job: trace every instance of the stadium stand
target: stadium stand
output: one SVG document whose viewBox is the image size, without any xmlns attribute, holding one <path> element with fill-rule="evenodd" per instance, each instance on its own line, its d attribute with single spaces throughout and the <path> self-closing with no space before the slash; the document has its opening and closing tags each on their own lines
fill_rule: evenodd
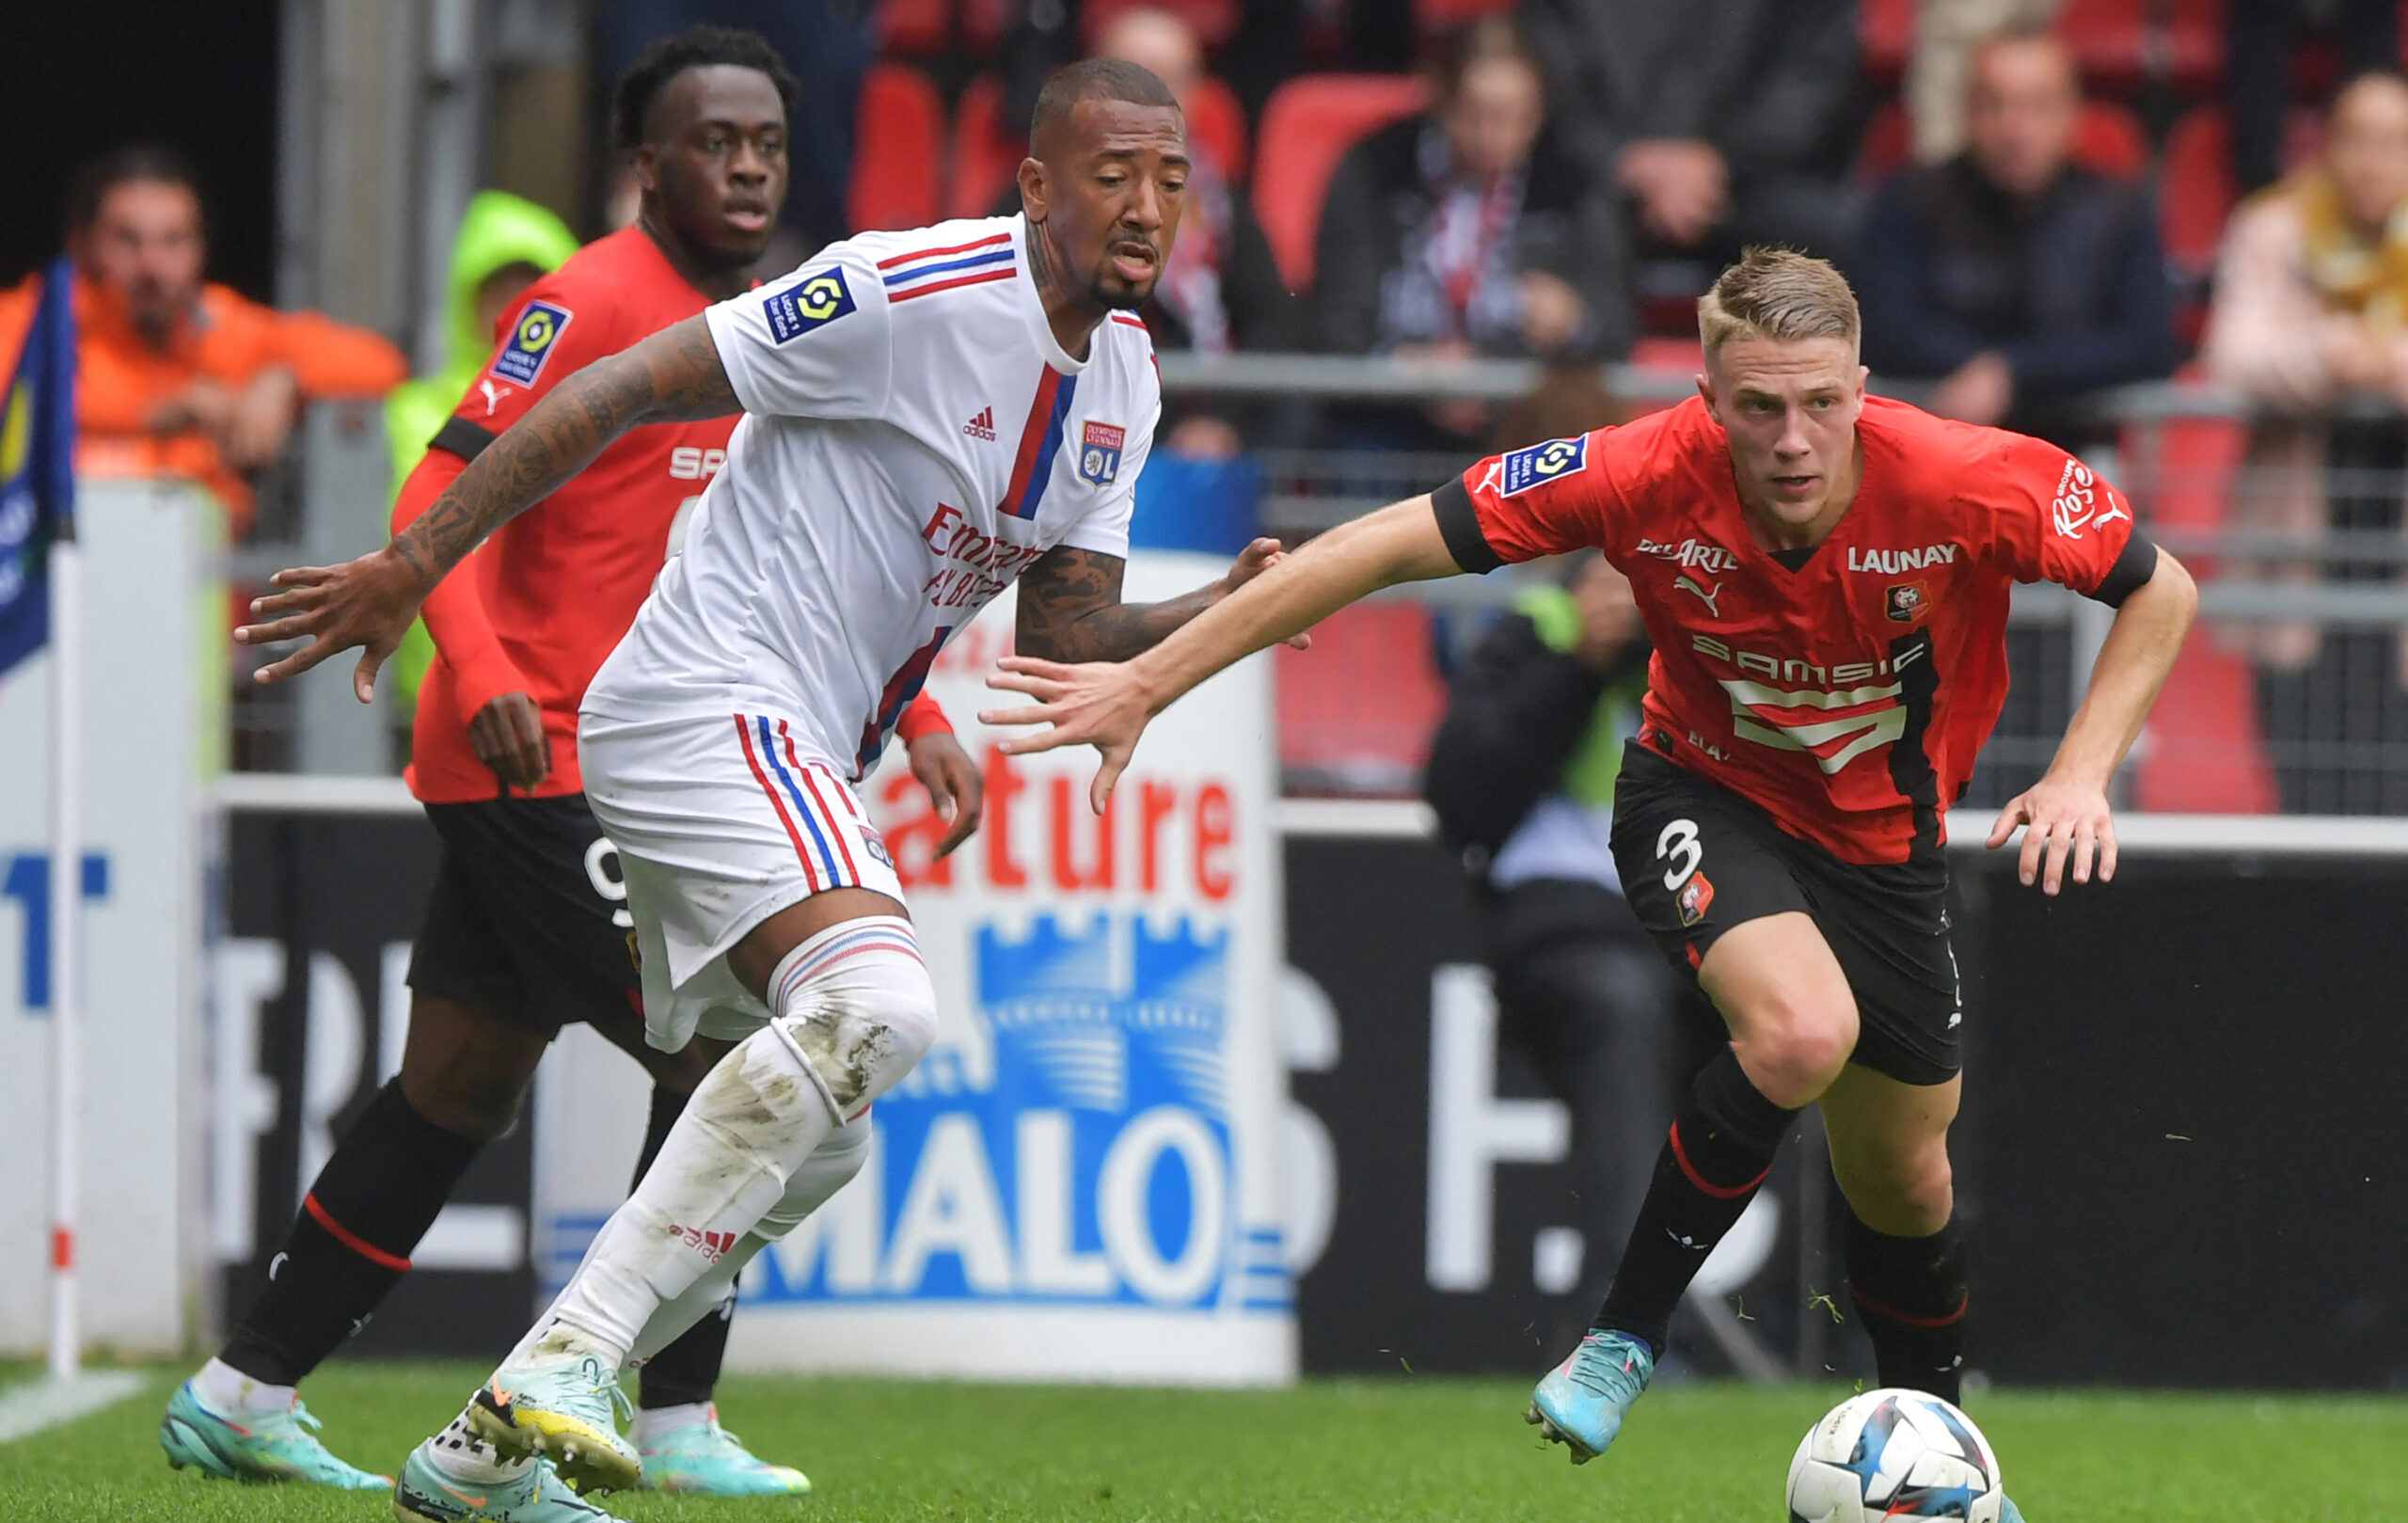
<svg viewBox="0 0 2408 1523">
<path fill-rule="evenodd" d="M 948 217 L 976 217 L 990 214 L 1024 155 L 1023 134 L 1007 130 L 1003 119 L 1004 84 L 999 75 L 981 74 L 970 80 L 958 102 L 955 113 L 949 185 L 943 201 Z"/>
<path fill-rule="evenodd" d="M 1127 10 L 1143 8 L 1169 11 L 1188 24 L 1207 51 L 1221 48 L 1235 34 L 1241 18 L 1241 7 L 1237 0 L 1085 0 L 1080 9 L 1081 47 L 1091 52 L 1106 27 Z"/>
<path fill-rule="evenodd" d="M 1323 790 L 1407 792 L 1417 785 L 1435 725 L 1446 711 L 1447 690 L 1434 663 L 1432 613 L 1420 604 L 1389 601 L 1354 604 L 1315 626 L 1311 649 L 1277 648 L 1275 683 L 1281 769 L 1291 779 Z"/>
<path fill-rule="evenodd" d="M 1259 133 L 1260 160 L 1254 181 L 1254 205 L 1290 289 L 1303 292 L 1312 284 L 1315 242 L 1323 199 L 1339 161 L 1356 141 L 1386 124 L 1422 109 L 1427 98 L 1424 81 L 1409 75 L 1322 74 L 1298 77 L 1281 86 L 1265 103 Z"/>
</svg>

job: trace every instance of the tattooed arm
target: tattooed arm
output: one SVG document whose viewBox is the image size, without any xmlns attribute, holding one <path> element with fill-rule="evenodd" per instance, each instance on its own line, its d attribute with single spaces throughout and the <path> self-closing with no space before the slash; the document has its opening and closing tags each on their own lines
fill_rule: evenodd
<svg viewBox="0 0 2408 1523">
<path fill-rule="evenodd" d="M 251 613 L 276 621 L 239 627 L 236 640 L 252 644 L 312 635 L 312 643 L 255 674 L 261 683 L 286 679 L 349 647 L 363 647 L 354 684 L 363 703 L 371 699 L 375 673 L 407 628 L 420 602 L 448 571 L 487 536 L 575 475 L 622 435 L 642 424 L 723 417 L 741 410 L 705 321 L 696 315 L 569 376 L 477 456 L 444 493 L 385 548 L 338 567 L 283 570 L 272 579 L 278 592 L 252 602 Z"/>
<path fill-rule="evenodd" d="M 1151 648 L 1212 605 L 1283 558 L 1278 540 L 1266 538 L 1252 541 L 1222 579 L 1169 600 L 1146 605 L 1121 602 L 1124 558 L 1062 545 L 1035 562 L 1020 578 L 1015 648 L 1018 653 L 1066 663 L 1125 660 Z M 1291 643 L 1305 644 L 1307 637 L 1299 636 Z"/>
</svg>

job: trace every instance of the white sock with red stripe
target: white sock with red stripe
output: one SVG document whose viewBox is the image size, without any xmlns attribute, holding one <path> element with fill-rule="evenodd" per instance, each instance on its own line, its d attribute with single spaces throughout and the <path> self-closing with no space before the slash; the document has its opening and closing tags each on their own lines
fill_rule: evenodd
<svg viewBox="0 0 2408 1523">
<path fill-rule="evenodd" d="M 610 1368 L 624 1363 L 648 1320 L 701 1279 L 781 1202 L 792 1179 L 832 1130 L 902 1078 L 931 1044 L 936 1030 L 935 994 L 908 922 L 898 917 L 866 917 L 839 923 L 798 946 L 780 962 L 768 983 L 774 1018 L 721 1059 L 695 1092 L 637 1190 L 605 1226 L 562 1294 L 508 1361 L 558 1355 L 599 1355 Z"/>
</svg>

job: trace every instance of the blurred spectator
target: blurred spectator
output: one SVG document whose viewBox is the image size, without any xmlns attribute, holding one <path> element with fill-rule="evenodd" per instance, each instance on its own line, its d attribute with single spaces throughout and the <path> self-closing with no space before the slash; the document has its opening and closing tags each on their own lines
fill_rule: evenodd
<svg viewBox="0 0 2408 1523">
<path fill-rule="evenodd" d="M 1994 36 L 1974 52 L 1967 106 L 1968 148 L 1943 165 L 1901 170 L 1883 186 L 1870 208 L 1857 264 L 1865 363 L 1887 377 L 1940 380 L 1928 405 L 1942 416 L 2062 436 L 2072 431 L 2049 416 L 2050 404 L 2075 392 L 2168 374 L 2174 353 L 2170 297 L 2152 207 L 2144 192 L 2070 162 L 2081 99 L 2074 60 L 2063 44 L 2041 29 Z"/>
<path fill-rule="evenodd" d="M 1912 156 L 1917 163 L 1934 165 L 1954 158 L 1965 147 L 1967 102 L 1973 55 L 1985 40 L 1999 34 L 2044 27 L 2052 21 L 2064 0 L 1920 0 L 1915 12 L 1913 40 L 1902 92 L 1910 122 Z"/>
<path fill-rule="evenodd" d="M 226 504 L 234 538 L 247 533 L 254 505 L 249 475 L 280 453 L 304 401 L 333 394 L 381 394 L 406 377 L 406 360 L 387 339 L 310 312 L 283 313 L 205 280 L 206 228 L 197 182 L 179 155 L 163 147 L 138 146 L 114 151 L 81 169 L 71 190 L 66 241 L 76 268 L 78 471 L 94 475 L 184 475 L 205 484 Z M 0 355 L 15 354 L 40 297 L 39 275 L 0 295 Z"/>
<path fill-rule="evenodd" d="M 1640 231 L 1658 248 L 1701 253 L 1719 262 L 1751 243 L 1777 244 L 1844 259 L 1855 212 L 1847 177 L 1856 151 L 1859 42 L 1854 0 L 1526 0 L 1521 12 L 1575 147 L 1624 191 Z"/>
<path fill-rule="evenodd" d="M 791 109 L 789 150 L 790 187 L 780 220 L 782 234 L 758 265 L 764 273 L 785 271 L 827 244 L 851 234 L 847 210 L 863 75 L 876 52 L 871 29 L 874 6 L 865 0 L 603 0 L 595 8 L 599 78 L 617 78 L 651 42 L 699 24 L 752 31 L 764 38 L 795 73 L 802 87 Z M 622 167 L 615 177 L 606 221 L 614 229 L 633 222 L 638 196 L 630 172 Z"/>
<path fill-rule="evenodd" d="M 1307 69 L 1398 73 L 1413 69 L 1416 40 L 1414 7 L 1402 0 L 1228 0 L 1235 23 L 1228 35 L 1206 40 L 1220 63 L 1216 71 L 1229 83 L 1249 119 L 1257 119 L 1270 94 L 1281 83 Z M 1038 91 L 1054 70 L 1079 57 L 1086 10 L 1083 0 L 1012 0 L 1001 48 L 1006 85 L 1005 119 L 1024 123 L 1032 115 Z M 1212 7 L 1181 7 L 1191 14 Z"/>
<path fill-rule="evenodd" d="M 511 194 L 488 190 L 473 196 L 462 217 L 444 297 L 444 348 L 435 371 L 396 387 L 386 401 L 387 436 L 393 464 L 395 493 L 423 455 L 429 441 L 479 377 L 499 340 L 497 325 L 521 293 L 541 276 L 556 269 L 580 247 L 573 232 L 548 210 Z M 422 624 L 416 621 L 388 664 L 398 715 L 414 714 L 418 690 L 435 650 Z"/>
<path fill-rule="evenodd" d="M 1496 16 L 1471 24 L 1450 40 L 1430 113 L 1388 126 L 1351 148 L 1332 178 L 1318 230 L 1315 299 L 1321 346 L 1335 352 L 1414 357 L 1623 355 L 1633 326 L 1625 255 L 1609 201 L 1547 121 L 1545 84 L 1538 60 L 1513 22 Z M 1459 437 L 1487 429 L 1486 412 L 1477 404 L 1435 410 L 1441 431 Z"/>
<path fill-rule="evenodd" d="M 2301 43 L 2320 35 L 2332 42 L 2339 56 L 2342 78 L 2400 68 L 2401 47 L 2400 0 L 2230 0 L 2226 20 L 2226 94 L 2232 125 L 2232 149 L 2236 184 L 2244 195 L 2273 183 L 2279 175 L 2292 96 L 2292 60 Z"/>
<path fill-rule="evenodd" d="M 2233 218 L 2220 260 L 2205 354 L 2212 374 L 2268 411 L 2253 433 L 2250 454 L 2258 489 L 2237 495 L 2230 511 L 2235 526 L 2312 536 L 2329 523 L 2362 528 L 2397 517 L 2400 489 L 2397 474 L 2408 461 L 2408 436 L 2394 419 L 2334 420 L 2324 415 L 2353 395 L 2380 398 L 2388 408 L 2408 406 L 2408 81 L 2394 73 L 2362 75 L 2341 89 L 2331 108 L 2321 158 L 2243 203 Z M 2312 624 L 2226 627 L 2220 635 L 2278 669 L 2302 668 L 2314 659 L 2320 640 Z M 2281 579 L 2309 580 L 2316 569 L 2305 561 L 2263 571 Z M 2343 488 L 2326 500 L 2319 466 L 2331 466 Z M 2371 495 L 2350 488 L 2371 472 L 2386 486 Z"/>
</svg>

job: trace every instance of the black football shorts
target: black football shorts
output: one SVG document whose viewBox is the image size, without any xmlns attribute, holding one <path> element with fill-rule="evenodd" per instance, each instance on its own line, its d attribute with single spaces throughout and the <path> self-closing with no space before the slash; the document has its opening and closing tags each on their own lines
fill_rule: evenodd
<svg viewBox="0 0 2408 1523">
<path fill-rule="evenodd" d="M 1676 970 L 1693 979 L 1703 956 L 1724 931 L 1752 919 L 1792 911 L 1811 915 L 1836 957 L 1859 1005 L 1860 1037 L 1851 1060 L 1908 1085 L 1942 1084 L 1961 1070 L 1962 999 L 1946 912 L 1947 866 L 1939 857 L 1894 865 L 1862 865 L 1844 862 L 1825 849 L 1782 831 L 1766 812 L 1731 790 L 1690 772 L 1634 739 L 1626 743 L 1616 789 L 1611 845 L 1625 893 L 1639 918 Z"/>
<path fill-rule="evenodd" d="M 439 867 L 414 950 L 407 982 L 416 992 L 483 1006 L 548 1038 L 572 1022 L 642 1020 L 641 988 L 632 927 L 616 857 L 581 794 L 425 805 L 442 842 Z"/>
</svg>

